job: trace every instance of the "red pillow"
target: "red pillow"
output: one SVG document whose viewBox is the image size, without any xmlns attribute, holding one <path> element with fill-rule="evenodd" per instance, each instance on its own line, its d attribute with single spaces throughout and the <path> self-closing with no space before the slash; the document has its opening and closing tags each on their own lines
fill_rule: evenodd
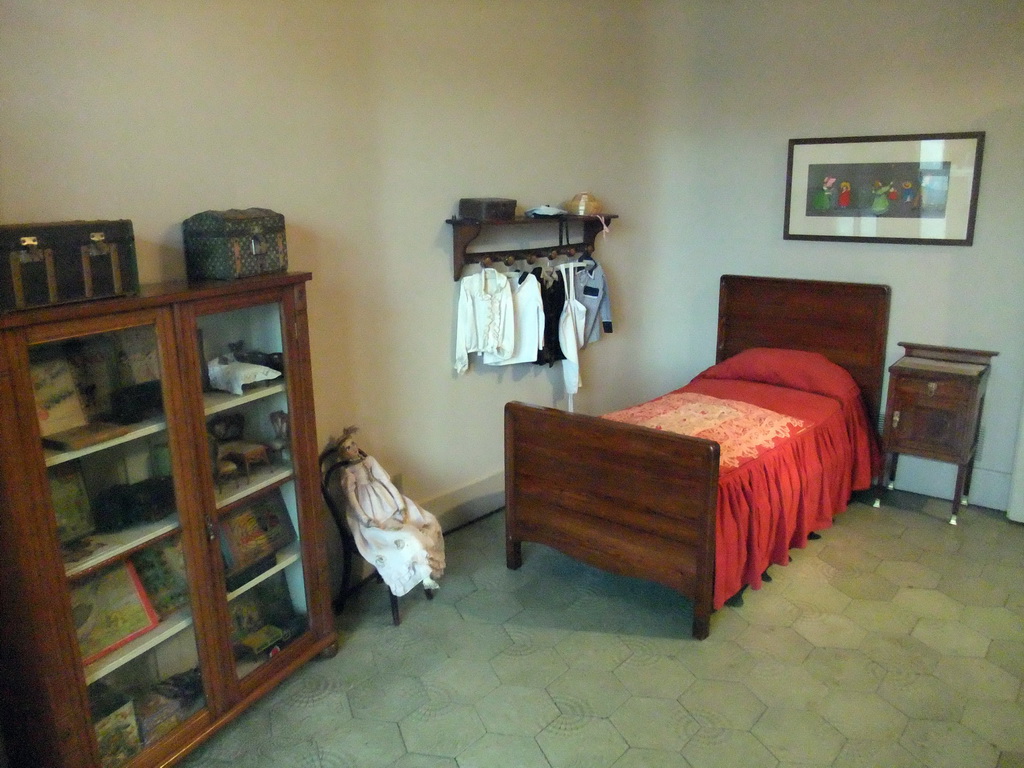
<svg viewBox="0 0 1024 768">
<path fill-rule="evenodd" d="M 857 388 L 857 384 L 848 372 L 819 353 L 787 349 L 763 348 L 750 348 L 707 369 L 698 375 L 696 379 L 728 379 L 758 382 L 811 392 L 831 397 L 842 398 L 853 388 Z"/>
</svg>

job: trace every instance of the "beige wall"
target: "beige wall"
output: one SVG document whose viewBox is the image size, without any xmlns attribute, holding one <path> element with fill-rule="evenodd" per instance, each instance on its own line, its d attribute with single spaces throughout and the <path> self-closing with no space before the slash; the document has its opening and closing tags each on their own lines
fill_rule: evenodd
<svg viewBox="0 0 1024 768">
<path fill-rule="evenodd" d="M 319 442 L 351 422 L 362 426 L 361 444 L 401 479 L 406 491 L 454 520 L 500 503 L 502 405 L 510 398 L 564 406 L 558 368 L 474 369 L 460 378 L 451 372 L 454 302 L 448 219 L 461 196 L 508 196 L 526 206 L 562 203 L 578 191 L 592 191 L 620 216 L 598 252 L 612 285 L 616 331 L 586 352 L 577 410 L 597 412 L 665 391 L 707 365 L 713 357 L 718 277 L 725 271 L 887 282 L 894 290 L 891 356 L 899 339 L 999 349 L 976 484 L 979 502 L 1006 507 L 1024 376 L 1017 295 L 1024 281 L 1019 186 L 1024 174 L 1022 3 L 951 0 L 906 4 L 743 1 L 391 0 L 277 2 L 230 0 L 0 0 L 0 222 L 129 217 L 135 224 L 143 281 L 183 275 L 179 222 L 199 210 L 260 205 L 287 215 L 291 267 L 314 272 L 310 301 Z M 793 136 L 988 130 L 976 245 L 972 248 L 793 243 L 780 239 L 786 141 Z M 909 462 L 900 481 L 919 491 L 949 494 L 945 468 Z"/>
</svg>

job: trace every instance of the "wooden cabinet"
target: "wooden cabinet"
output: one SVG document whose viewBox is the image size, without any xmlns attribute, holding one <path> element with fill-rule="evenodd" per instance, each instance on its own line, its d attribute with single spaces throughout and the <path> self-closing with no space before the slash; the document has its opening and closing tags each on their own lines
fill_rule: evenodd
<svg viewBox="0 0 1024 768">
<path fill-rule="evenodd" d="M 5 635 L 0 647 L 3 736 L 14 765 L 60 768 L 170 766 L 308 660 L 337 651 L 320 514 L 319 483 L 305 296 L 306 274 L 281 273 L 234 281 L 148 286 L 137 296 L 0 315 L 0 614 Z"/>
<path fill-rule="evenodd" d="M 999 353 L 899 342 L 907 353 L 889 368 L 890 376 L 883 438 L 886 461 L 885 477 L 890 489 L 893 485 L 899 453 L 904 453 L 959 465 L 953 501 L 951 523 L 955 525 L 958 506 L 965 503 L 969 491 L 991 358 Z"/>
</svg>

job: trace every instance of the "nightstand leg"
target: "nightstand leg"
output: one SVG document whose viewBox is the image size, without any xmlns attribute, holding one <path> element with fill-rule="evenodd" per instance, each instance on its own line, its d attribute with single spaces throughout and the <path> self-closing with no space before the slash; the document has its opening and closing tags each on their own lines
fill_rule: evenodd
<svg viewBox="0 0 1024 768">
<path fill-rule="evenodd" d="M 950 522 L 951 525 L 957 525 L 957 516 L 958 510 L 960 505 L 967 506 L 967 501 L 966 492 L 969 488 L 972 466 L 973 462 L 958 466 L 958 471 L 954 496 L 952 502 L 952 512 Z"/>
<path fill-rule="evenodd" d="M 896 473 L 898 460 L 898 454 L 894 452 L 886 453 L 883 475 L 883 483 L 888 490 L 894 490 L 894 481 Z"/>
</svg>

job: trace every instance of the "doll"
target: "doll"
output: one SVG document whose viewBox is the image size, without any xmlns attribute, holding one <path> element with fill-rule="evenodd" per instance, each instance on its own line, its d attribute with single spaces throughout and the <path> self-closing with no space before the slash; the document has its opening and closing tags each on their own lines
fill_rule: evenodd
<svg viewBox="0 0 1024 768">
<path fill-rule="evenodd" d="M 376 459 L 359 449 L 353 437 L 357 427 L 347 427 L 339 439 L 332 439 L 328 449 L 333 449 L 344 464 L 339 481 L 344 492 L 347 522 L 360 554 L 373 566 L 394 595 L 401 597 L 421 582 L 427 590 L 438 589 L 437 579 L 443 574 L 445 566 L 444 541 L 437 518 L 400 493 Z"/>
</svg>

